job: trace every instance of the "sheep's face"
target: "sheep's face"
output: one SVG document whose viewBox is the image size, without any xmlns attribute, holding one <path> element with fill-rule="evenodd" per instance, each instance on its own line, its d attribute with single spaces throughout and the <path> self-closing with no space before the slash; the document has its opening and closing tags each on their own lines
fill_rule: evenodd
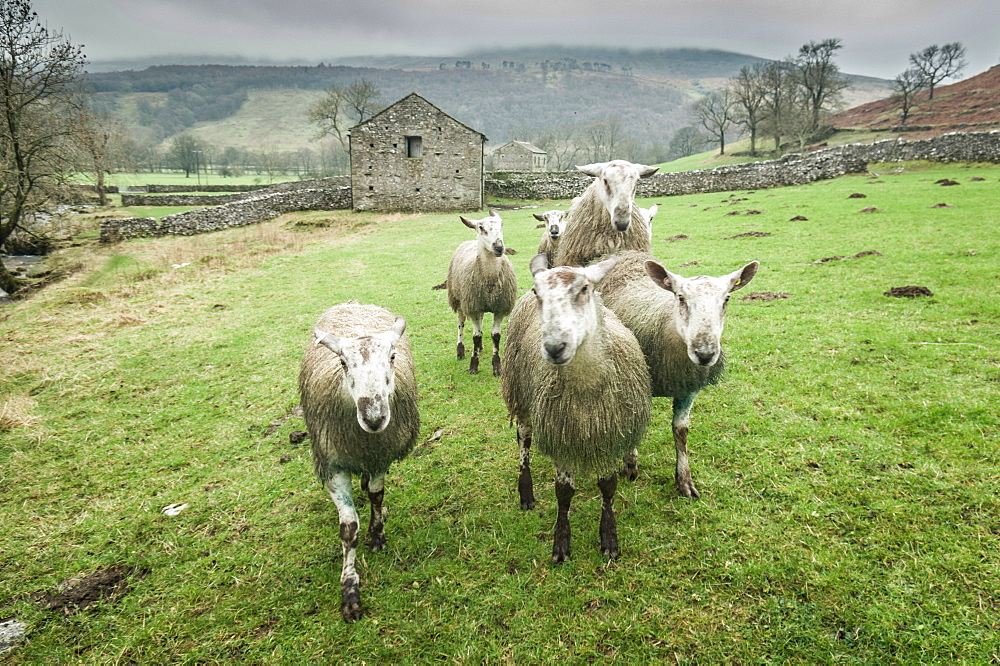
<svg viewBox="0 0 1000 666">
<path fill-rule="evenodd" d="M 677 332 L 687 345 L 687 355 L 691 362 L 700 366 L 711 366 L 718 362 L 722 352 L 721 341 L 727 305 L 731 292 L 743 288 L 755 276 L 759 263 L 755 261 L 732 273 L 719 277 L 702 276 L 686 278 L 668 271 L 655 261 L 646 261 L 645 266 L 647 272 L 656 284 L 674 295 L 675 309 L 674 323 Z"/>
<path fill-rule="evenodd" d="M 355 403 L 357 420 L 361 428 L 370 434 L 383 431 L 390 423 L 390 398 L 395 388 L 396 344 L 404 331 L 406 323 L 402 317 L 398 317 L 390 330 L 379 334 L 354 338 L 337 337 L 319 330 L 315 331 L 316 343 L 325 346 L 338 356 L 332 361 L 339 364 L 342 384 Z"/>
<path fill-rule="evenodd" d="M 658 204 L 652 204 L 649 209 L 638 208 L 638 210 L 647 227 L 650 238 L 652 240 L 652 221 L 658 210 Z"/>
<path fill-rule="evenodd" d="M 647 177 L 655 173 L 659 168 L 629 162 L 624 160 L 614 160 L 609 162 L 599 163 L 575 167 L 580 171 L 597 179 L 593 186 L 596 193 L 609 215 L 614 229 L 620 232 L 627 231 L 632 220 L 632 209 L 636 188 L 639 178 Z"/>
<path fill-rule="evenodd" d="M 478 220 L 474 220 L 459 216 L 465 225 L 477 231 L 477 238 L 482 248 L 498 257 L 504 255 L 505 249 L 502 227 L 502 218 L 491 208 L 489 217 Z"/>
<path fill-rule="evenodd" d="M 545 254 L 539 254 L 532 260 L 531 265 L 534 281 L 533 292 L 538 301 L 541 324 L 541 355 L 547 361 L 556 365 L 565 365 L 573 360 L 578 349 L 601 324 L 600 302 L 595 298 L 595 289 L 618 260 L 614 257 L 585 268 L 576 268 L 564 266 L 548 269 Z"/>
<path fill-rule="evenodd" d="M 545 235 L 553 241 L 558 241 L 566 227 L 566 219 L 565 217 L 566 211 L 558 210 L 552 210 L 541 214 L 532 214 L 536 219 L 544 223 L 545 232 Z"/>
</svg>

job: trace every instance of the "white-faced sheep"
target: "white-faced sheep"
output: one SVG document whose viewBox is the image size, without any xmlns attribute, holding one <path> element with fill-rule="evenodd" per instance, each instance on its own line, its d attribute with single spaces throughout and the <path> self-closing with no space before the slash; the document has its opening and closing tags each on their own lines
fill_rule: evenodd
<svg viewBox="0 0 1000 666">
<path fill-rule="evenodd" d="M 575 198 L 566 215 L 571 221 L 565 232 L 555 256 L 554 265 L 584 266 L 600 256 L 624 250 L 650 251 L 650 229 L 634 202 L 638 179 L 653 175 L 659 168 L 618 160 L 608 162 L 575 167 L 594 179 L 580 196 Z"/>
<path fill-rule="evenodd" d="M 522 509 L 531 509 L 535 503 L 530 466 L 530 449 L 532 442 L 553 461 L 556 471 L 555 487 L 558 507 L 553 539 L 553 562 L 558 564 L 570 556 L 570 528 L 568 516 L 577 474 L 595 473 L 602 496 L 600 531 L 601 553 L 615 559 L 619 552 L 613 502 L 617 484 L 617 472 L 624 454 L 634 449 L 642 439 L 650 419 L 651 405 L 648 370 L 635 336 L 602 303 L 596 288 L 614 264 L 614 257 L 585 268 L 559 267 L 548 269 L 544 254 L 538 254 L 530 263 L 535 286 L 518 301 L 508 325 L 508 346 L 502 363 L 501 394 L 515 422 L 520 450 L 519 496 Z"/>
<path fill-rule="evenodd" d="M 672 428 L 676 454 L 675 480 L 680 495 L 696 499 L 699 494 L 692 479 L 688 459 L 687 442 L 691 407 L 700 390 L 720 380 L 725 368 L 721 339 L 730 292 L 743 288 L 754 278 L 759 266 L 757 261 L 750 262 L 738 270 L 720 277 L 701 276 L 686 278 L 666 270 L 649 253 L 631 251 L 619 253 L 617 266 L 606 278 L 601 289 L 604 302 L 635 335 L 645 355 L 650 371 L 653 396 L 673 399 Z M 624 474 L 634 479 L 638 473 L 636 455 L 633 451 L 625 460 Z"/>
<path fill-rule="evenodd" d="M 312 442 L 312 453 L 315 472 L 337 506 L 343 552 L 341 612 L 345 621 L 358 620 L 362 614 L 358 574 L 355 567 L 359 522 L 352 495 L 352 475 L 360 475 L 371 506 L 368 546 L 379 551 L 385 544 L 383 509 L 384 477 L 391 464 L 407 455 L 415 445 L 419 429 L 416 388 L 413 363 L 408 341 L 404 333 L 406 322 L 380 307 L 351 302 L 332 307 L 318 321 L 314 331 L 315 341 L 305 353 L 299 377 L 302 410 Z"/>
<path fill-rule="evenodd" d="M 652 240 L 652 221 L 658 211 L 658 204 L 653 203 L 648 209 L 640 208 L 638 209 L 645 223 L 649 233 L 650 241 Z"/>
<path fill-rule="evenodd" d="M 562 234 L 564 233 L 568 219 L 566 215 L 566 211 L 558 210 L 551 210 L 541 214 L 533 214 L 534 218 L 544 224 L 541 225 L 545 230 L 542 235 L 537 252 L 546 255 L 549 266 L 554 265 L 555 254 Z"/>
<path fill-rule="evenodd" d="M 447 294 L 450 308 L 457 313 L 458 325 L 457 358 L 463 360 L 465 351 L 463 338 L 466 317 L 473 323 L 473 351 L 468 373 L 475 374 L 479 372 L 479 355 L 482 348 L 482 324 L 484 313 L 493 313 L 492 339 L 493 349 L 492 365 L 494 375 L 500 375 L 500 361 L 499 350 L 502 323 L 514 306 L 517 296 L 516 278 L 512 263 L 506 255 L 500 216 L 491 209 L 488 217 L 478 220 L 474 220 L 459 216 L 463 223 L 477 232 L 477 239 L 461 243 L 454 252 L 449 265 L 447 280 Z"/>
</svg>

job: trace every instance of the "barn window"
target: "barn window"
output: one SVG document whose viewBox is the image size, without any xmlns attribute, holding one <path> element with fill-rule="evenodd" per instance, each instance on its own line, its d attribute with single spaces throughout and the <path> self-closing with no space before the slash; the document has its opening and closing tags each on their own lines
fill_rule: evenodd
<svg viewBox="0 0 1000 666">
<path fill-rule="evenodd" d="M 422 138 L 419 136 L 406 136 L 407 156 L 409 158 L 422 158 Z"/>
</svg>

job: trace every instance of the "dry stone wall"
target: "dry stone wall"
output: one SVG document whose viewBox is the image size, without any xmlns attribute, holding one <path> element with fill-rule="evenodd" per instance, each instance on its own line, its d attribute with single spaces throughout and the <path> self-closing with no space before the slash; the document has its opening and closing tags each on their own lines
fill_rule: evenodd
<svg viewBox="0 0 1000 666">
<path fill-rule="evenodd" d="M 174 235 L 189 235 L 248 225 L 265 221 L 287 212 L 307 210 L 330 210 L 351 208 L 350 187 L 318 187 L 307 187 L 292 191 L 270 192 L 248 196 L 241 200 L 213 207 L 165 216 L 158 221 L 154 218 L 130 218 L 104 221 L 101 225 L 101 241 L 106 242 L 116 242 L 132 238 Z"/>
<path fill-rule="evenodd" d="M 753 190 L 800 184 L 866 171 L 870 163 L 924 160 L 946 162 L 981 162 L 1000 163 L 1000 131 L 971 133 L 956 133 L 920 140 L 891 139 L 869 144 L 856 144 L 787 155 L 777 160 L 676 173 L 662 173 L 640 180 L 637 195 L 643 197 L 666 196 L 724 191 Z M 173 235 L 187 235 L 257 223 L 291 211 L 349 209 L 353 206 L 351 189 L 344 177 L 281 184 L 215 207 L 162 217 L 159 221 L 153 218 L 132 218 L 104 221 L 101 226 L 101 239 L 107 243 L 131 238 Z M 574 171 L 541 173 L 521 172 L 496 172 L 486 178 L 487 193 L 492 196 L 517 199 L 569 199 L 580 194 L 590 181 L 590 177 Z M 164 205 L 164 198 L 156 197 L 157 205 Z M 479 206 L 470 204 L 469 211 L 476 210 Z"/>
<path fill-rule="evenodd" d="M 818 150 L 812 152 L 788 154 L 779 159 L 748 164 L 724 166 L 711 169 L 671 173 L 658 173 L 639 181 L 637 196 L 650 197 L 741 190 L 753 190 L 800 184 L 866 171 L 869 163 L 926 160 L 946 162 L 1000 162 L 1000 131 L 972 133 L 955 133 L 922 140 L 891 139 L 869 144 L 855 144 Z M 569 199 L 580 194 L 590 181 L 589 177 L 577 172 L 530 173 L 526 172 L 495 172 L 486 178 L 487 195 L 515 199 Z"/>
</svg>

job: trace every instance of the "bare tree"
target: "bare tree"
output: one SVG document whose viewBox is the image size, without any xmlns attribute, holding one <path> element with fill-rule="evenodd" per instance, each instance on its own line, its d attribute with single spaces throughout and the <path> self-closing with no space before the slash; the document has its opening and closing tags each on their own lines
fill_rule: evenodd
<svg viewBox="0 0 1000 666">
<path fill-rule="evenodd" d="M 346 86 L 332 85 L 320 100 L 308 109 L 307 115 L 308 121 L 318 126 L 317 139 L 327 136 L 334 137 L 346 153 L 348 149 L 346 133 L 349 126 L 365 120 L 382 108 L 383 104 L 381 93 L 374 83 L 365 79 L 360 79 Z"/>
<path fill-rule="evenodd" d="M 925 87 L 929 89 L 929 99 L 933 99 L 935 86 L 945 79 L 958 75 L 967 65 L 965 60 L 966 48 L 959 42 L 952 42 L 942 46 L 932 45 L 919 52 L 909 55 L 909 61 L 914 69 L 918 72 Z"/>
<path fill-rule="evenodd" d="M 125 130 L 117 120 L 105 114 L 83 111 L 77 119 L 76 142 L 83 154 L 82 162 L 88 166 L 88 171 L 93 175 L 100 205 L 108 206 L 108 198 L 105 189 L 105 175 L 113 172 L 115 165 L 122 163 L 126 160 L 125 149 Z"/>
<path fill-rule="evenodd" d="M 576 163 L 581 149 L 579 144 L 577 127 L 570 124 L 550 127 L 540 131 L 532 142 L 538 147 L 546 151 L 549 157 L 549 167 L 558 170 L 568 170 Z"/>
<path fill-rule="evenodd" d="M 602 162 L 622 158 L 629 152 L 631 145 L 625 133 L 623 125 L 619 117 L 615 116 L 610 116 L 605 118 L 591 122 L 582 128 L 581 135 L 588 153 L 588 159 L 593 162 Z"/>
<path fill-rule="evenodd" d="M 793 72 L 794 64 L 788 61 L 774 61 L 766 65 L 762 73 L 761 84 L 765 92 L 763 106 L 761 129 L 769 134 L 774 139 L 774 152 L 780 152 L 783 135 L 786 133 L 786 120 L 795 116 L 795 106 L 798 95 L 798 86 Z"/>
<path fill-rule="evenodd" d="M 757 63 L 752 66 L 742 66 L 739 73 L 729 84 L 729 89 L 736 105 L 736 121 L 746 129 L 749 134 L 751 155 L 756 156 L 756 143 L 757 135 L 765 110 L 765 100 L 767 92 L 764 83 L 764 77 L 767 66 L 761 63 Z"/>
<path fill-rule="evenodd" d="M 840 93 L 850 84 L 839 72 L 839 68 L 833 60 L 836 53 L 842 46 L 840 39 L 827 39 L 818 43 L 811 41 L 801 47 L 795 60 L 797 80 L 804 91 L 805 102 L 810 112 L 810 123 L 812 132 L 818 129 L 822 112 L 838 101 Z"/>
<path fill-rule="evenodd" d="M 694 126 L 686 126 L 677 130 L 672 137 L 669 143 L 668 150 L 668 155 L 671 160 L 699 153 L 709 148 L 712 142 Z"/>
<path fill-rule="evenodd" d="M 190 173 L 198 173 L 201 167 L 206 165 L 207 155 L 209 148 L 207 143 L 189 134 L 184 133 L 176 136 L 172 139 L 167 151 L 167 159 L 174 167 L 185 171 L 185 177 L 190 177 Z"/>
<path fill-rule="evenodd" d="M 727 88 L 720 91 L 711 93 L 695 102 L 692 107 L 692 113 L 698 122 L 710 135 L 719 141 L 719 155 L 725 154 L 726 133 L 733 127 L 735 118 L 735 102 L 731 92 Z"/>
<path fill-rule="evenodd" d="M 78 83 L 86 60 L 80 47 L 72 45 L 60 32 L 52 32 L 41 23 L 28 0 L 0 0 L 0 245 L 21 225 L 24 215 L 45 200 L 45 187 L 74 170 L 70 140 L 74 128 L 70 120 L 79 108 Z M 11 275 L 0 263 L 0 289 L 14 294 L 25 284 Z"/>
<path fill-rule="evenodd" d="M 905 125 L 908 119 L 915 100 L 916 93 L 923 88 L 923 79 L 920 73 L 914 68 L 909 68 L 895 77 L 892 85 L 893 95 L 892 99 L 898 104 L 901 110 L 901 117 L 900 124 Z"/>
<path fill-rule="evenodd" d="M 350 114 L 357 123 L 365 121 L 384 107 L 384 103 L 380 91 L 373 81 L 365 79 L 360 79 L 349 84 L 345 90 L 344 100 Z"/>
</svg>

